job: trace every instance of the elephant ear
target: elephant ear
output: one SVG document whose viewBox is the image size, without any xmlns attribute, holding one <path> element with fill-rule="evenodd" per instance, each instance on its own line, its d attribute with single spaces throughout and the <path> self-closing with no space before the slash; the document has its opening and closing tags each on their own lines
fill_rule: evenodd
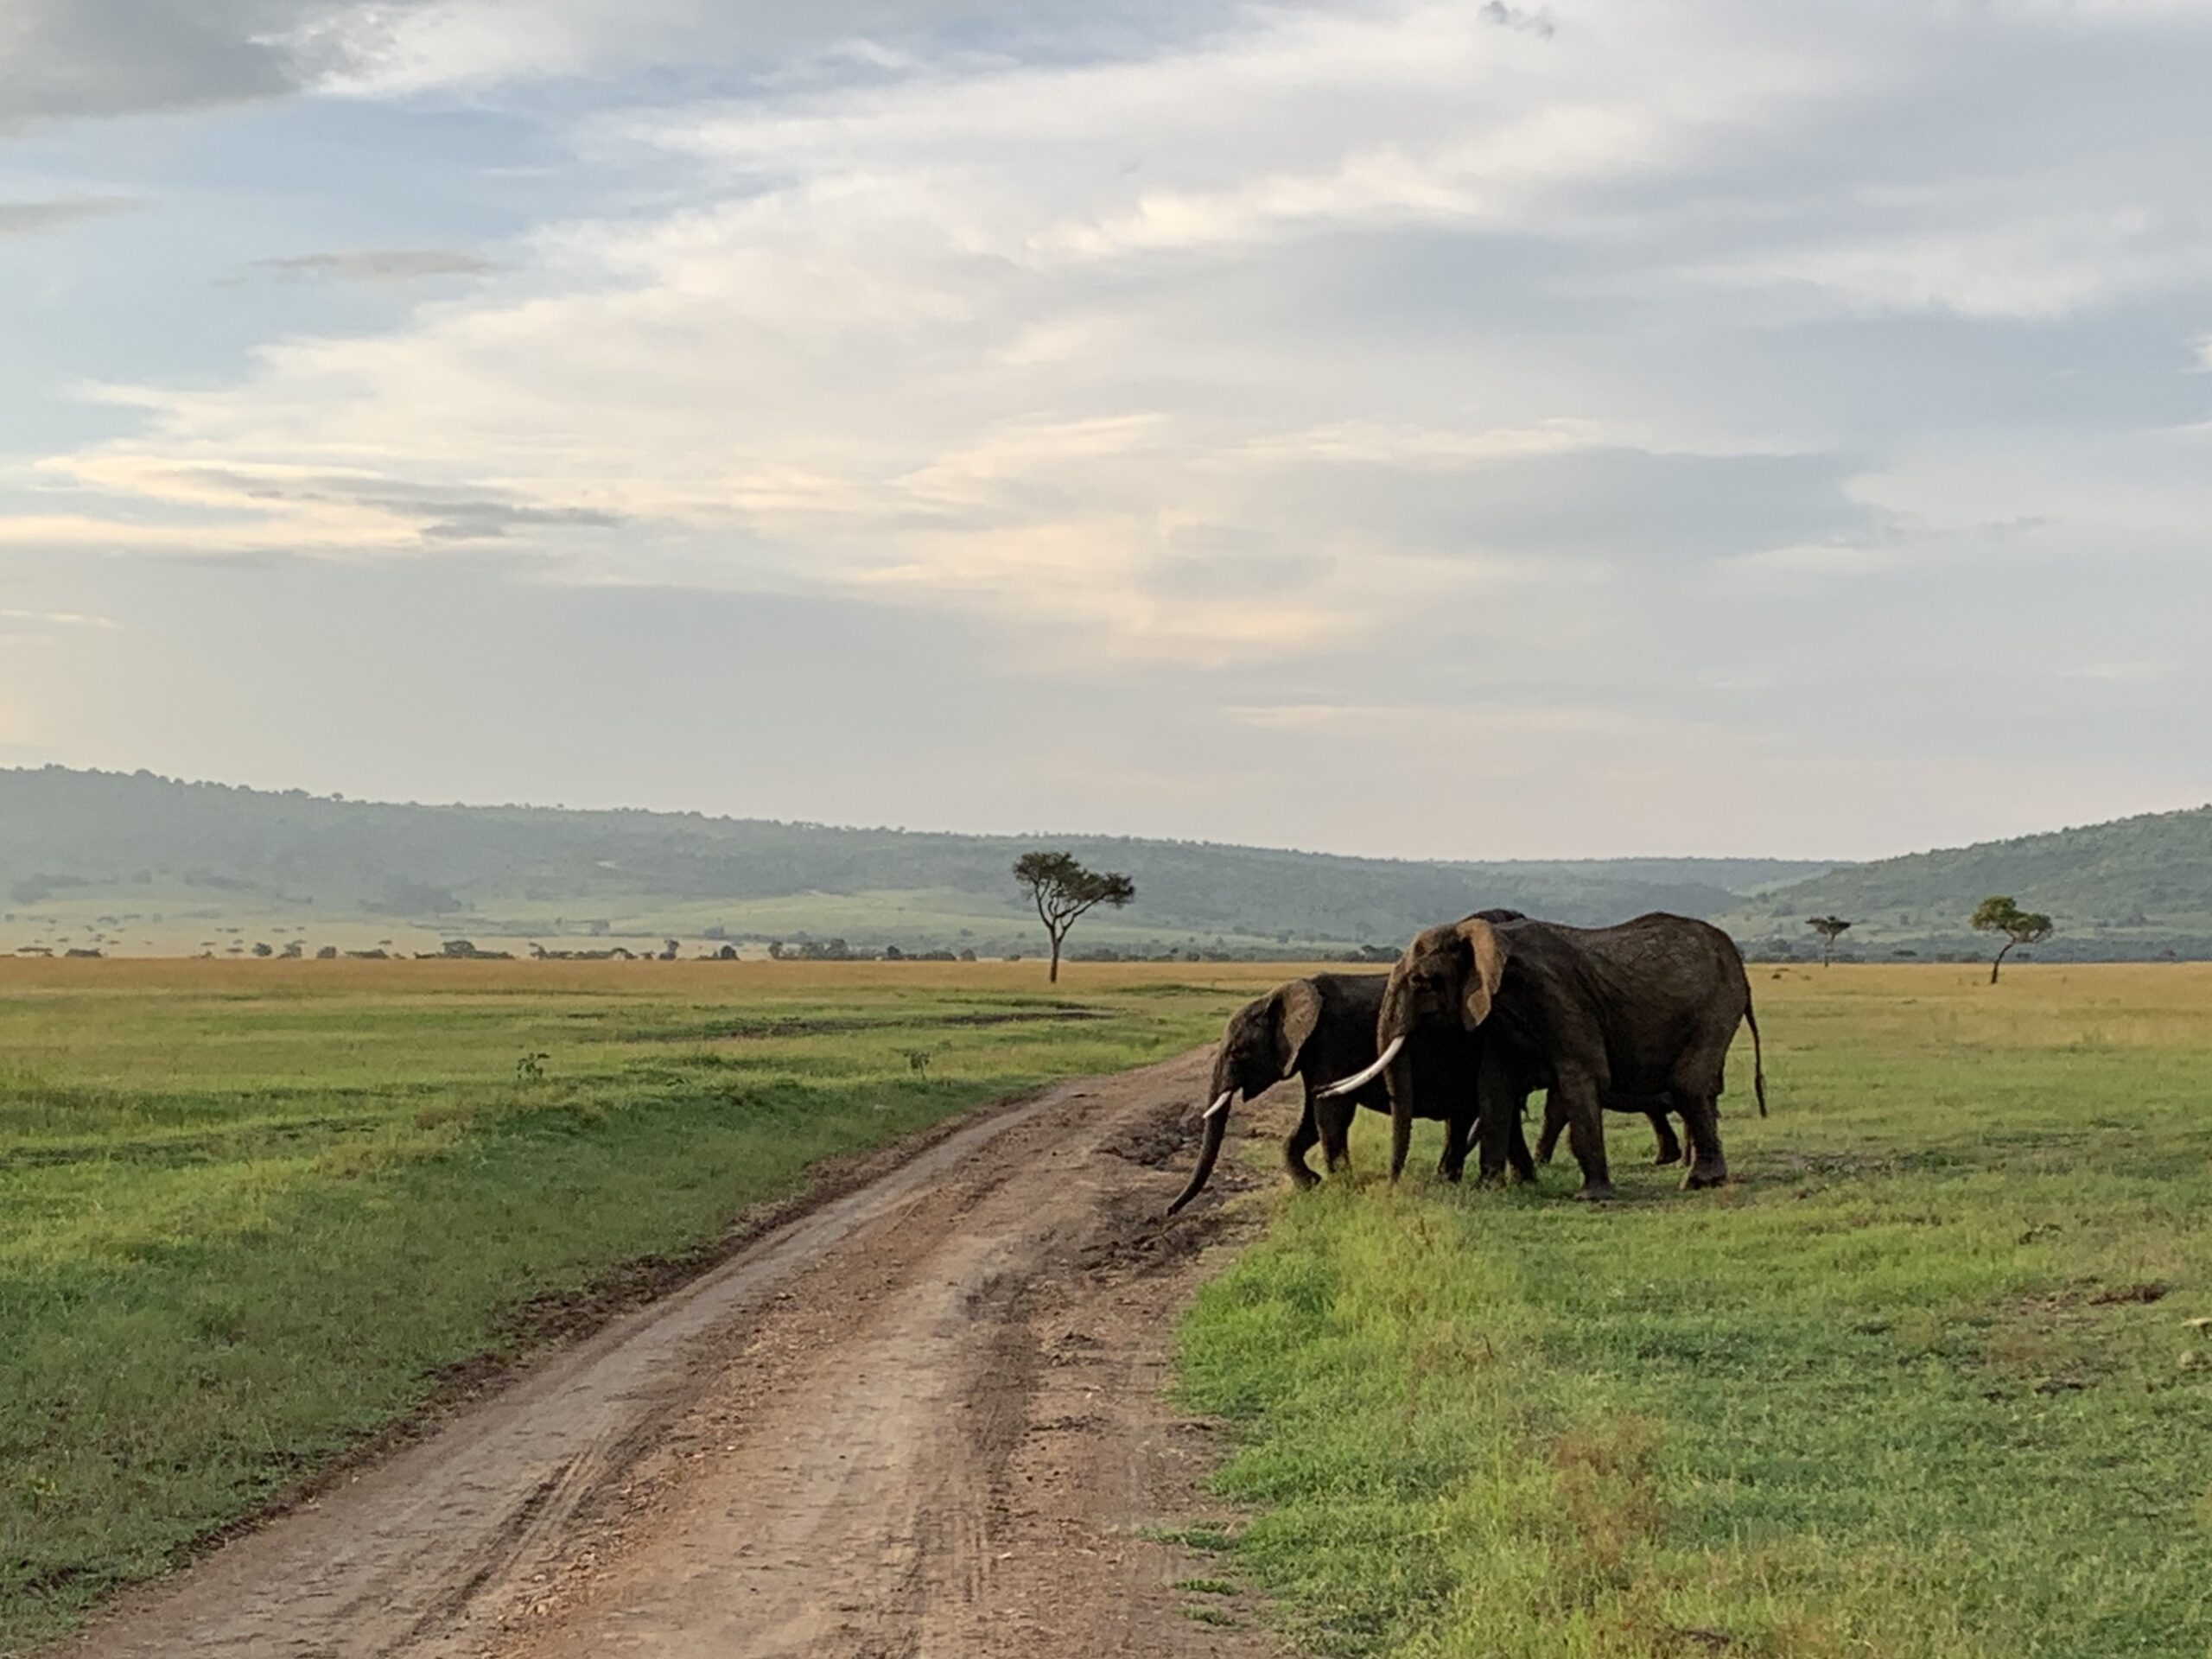
<svg viewBox="0 0 2212 1659">
<path fill-rule="evenodd" d="M 1296 1071 L 1302 1051 L 1318 1027 L 1323 1012 L 1320 995 L 1311 981 L 1299 979 L 1284 986 L 1274 995 L 1278 1007 L 1279 1054 L 1281 1077 L 1287 1078 Z"/>
<path fill-rule="evenodd" d="M 1506 945 L 1490 923 L 1476 917 L 1460 924 L 1458 930 L 1471 949 L 1472 963 L 1463 991 L 1463 1020 L 1468 1030 L 1477 1029 L 1488 1016 L 1503 975 L 1508 955 Z"/>
</svg>

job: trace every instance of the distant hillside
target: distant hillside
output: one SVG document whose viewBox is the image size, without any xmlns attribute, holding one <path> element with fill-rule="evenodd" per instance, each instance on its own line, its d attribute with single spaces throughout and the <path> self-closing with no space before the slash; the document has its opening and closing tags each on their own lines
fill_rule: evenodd
<svg viewBox="0 0 2212 1659">
<path fill-rule="evenodd" d="M 2057 925 L 2056 937 L 2034 953 L 2045 959 L 2212 958 L 2212 805 L 1847 867 L 1756 896 L 1714 918 L 1752 950 L 1788 945 L 1808 953 L 1815 942 L 1804 919 L 1817 914 L 1837 913 L 1854 922 L 1847 947 L 1862 957 L 1887 958 L 1905 950 L 1922 955 L 1986 954 L 1986 942 L 1970 931 L 1966 918 L 1985 896 L 2010 893 L 2025 908 L 2050 912 Z"/>
<path fill-rule="evenodd" d="M 429 949 L 442 936 L 499 941 L 738 941 L 845 938 L 854 949 L 972 949 L 985 956 L 1037 950 L 1035 920 L 1019 903 L 1007 868 L 1019 852 L 1046 845 L 1133 875 L 1140 897 L 1128 910 L 1085 918 L 1075 946 L 1154 955 L 1194 949 L 1234 955 L 1342 955 L 1365 944 L 1391 949 L 1426 923 L 1494 904 L 1592 925 L 1657 908 L 1709 915 L 1828 866 L 1801 861 L 1688 860 L 1476 863 L 1395 861 L 1191 842 L 1050 834 L 986 836 L 852 829 L 642 811 L 383 804 L 51 767 L 0 771 L 0 947 L 99 948 L 113 952 L 246 950 L 253 942 Z"/>
</svg>

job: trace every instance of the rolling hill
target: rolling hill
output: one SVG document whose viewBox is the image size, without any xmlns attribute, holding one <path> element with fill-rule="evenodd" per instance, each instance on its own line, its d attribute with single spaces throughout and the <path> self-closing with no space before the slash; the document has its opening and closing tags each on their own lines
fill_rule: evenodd
<svg viewBox="0 0 2212 1659">
<path fill-rule="evenodd" d="M 2050 960 L 2125 960 L 2212 957 L 2212 805 L 1847 866 L 1749 898 L 1713 917 L 1748 947 L 1766 955 L 1785 945 L 1808 955 L 1814 944 L 1804 918 L 1834 913 L 1853 920 L 1847 950 L 1862 957 L 1988 955 L 1988 943 L 1970 931 L 1966 919 L 1980 899 L 2000 893 L 2054 917 L 2058 932 L 2033 954 Z"/>
<path fill-rule="evenodd" d="M 853 948 L 1034 952 L 1037 930 L 1007 874 L 1018 853 L 1046 845 L 1133 876 L 1140 897 L 1127 911 L 1087 917 L 1073 939 L 1078 951 L 1292 956 L 1344 955 L 1366 944 L 1389 950 L 1425 923 L 1486 905 L 1509 905 L 1573 922 L 1603 923 L 1655 908 L 1712 914 L 1767 887 L 1828 868 L 1803 861 L 1694 860 L 1475 863 L 1397 861 L 1183 842 L 1054 835 L 988 836 L 861 829 L 640 811 L 372 804 L 127 774 L 50 768 L 0 771 L 0 947 L 237 953 L 255 942 L 432 950 L 442 937 L 504 943 L 584 944 L 847 939 Z"/>
<path fill-rule="evenodd" d="M 847 941 L 853 949 L 1033 953 L 1038 933 L 1007 874 L 1016 855 L 1045 845 L 1134 877 L 1138 903 L 1084 918 L 1075 953 L 1304 957 L 1391 950 L 1426 923 L 1492 904 L 1591 925 L 1659 908 L 1714 918 L 1758 955 L 1813 954 L 1807 916 L 1835 912 L 1854 920 L 1844 953 L 1870 958 L 1985 955 L 1965 920 L 1980 898 L 2002 892 L 2055 916 L 2060 932 L 2036 953 L 2048 959 L 2212 958 L 2212 806 L 1850 866 L 1781 860 L 1677 859 L 1487 862 L 1391 861 L 1198 842 L 1075 835 L 973 836 L 624 810 L 377 804 L 129 774 L 48 768 L 0 772 L 0 950 L 93 948 L 111 953 L 244 952 L 256 944 L 429 950 L 455 936 L 503 948 L 650 948 L 674 937 L 689 950 L 728 940 L 753 953 L 771 941 Z"/>
</svg>

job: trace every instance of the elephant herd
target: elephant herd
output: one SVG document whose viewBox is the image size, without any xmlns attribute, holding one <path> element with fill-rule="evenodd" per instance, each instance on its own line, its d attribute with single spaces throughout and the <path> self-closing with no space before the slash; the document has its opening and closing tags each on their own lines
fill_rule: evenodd
<svg viewBox="0 0 2212 1659">
<path fill-rule="evenodd" d="M 1680 1116 L 1688 1143 L 1686 1188 L 1716 1186 L 1728 1178 L 1716 1119 L 1726 1058 L 1739 1023 L 1749 1023 L 1754 1046 L 1754 1084 L 1760 1115 L 1767 1112 L 1762 1056 L 1745 968 L 1730 937 L 1703 921 L 1656 912 L 1607 928 L 1586 929 L 1536 920 L 1510 910 L 1490 910 L 1420 932 L 1386 975 L 1322 974 L 1288 982 L 1232 1016 L 1217 1055 L 1198 1166 L 1167 1213 L 1177 1213 L 1206 1185 L 1224 1141 L 1230 1106 L 1295 1075 L 1303 1081 L 1305 1109 L 1284 1145 L 1287 1173 L 1302 1188 L 1318 1181 L 1306 1158 L 1317 1141 L 1331 1172 L 1345 1165 L 1350 1124 L 1360 1105 L 1391 1117 L 1390 1179 L 1402 1173 L 1414 1117 L 1441 1121 L 1446 1128 L 1440 1174 L 1456 1182 L 1472 1147 L 1483 1179 L 1533 1179 L 1535 1162 L 1522 1128 L 1525 1103 L 1538 1088 L 1548 1092 L 1537 1154 L 1548 1160 L 1562 1128 L 1582 1174 L 1580 1198 L 1611 1198 L 1603 1111 L 1641 1113 L 1651 1122 L 1661 1166 L 1683 1158 L 1669 1114 Z"/>
</svg>

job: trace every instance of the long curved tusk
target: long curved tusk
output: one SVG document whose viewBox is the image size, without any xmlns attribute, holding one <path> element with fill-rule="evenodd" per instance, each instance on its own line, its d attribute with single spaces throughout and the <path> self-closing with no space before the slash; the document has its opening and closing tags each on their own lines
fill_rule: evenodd
<svg viewBox="0 0 2212 1659">
<path fill-rule="evenodd" d="M 1228 1110 L 1235 1090 L 1232 1089 L 1223 1092 L 1202 1116 L 1202 1121 L 1217 1117 Z"/>
<path fill-rule="evenodd" d="M 1403 1034 L 1392 1039 L 1374 1063 L 1359 1071 L 1336 1081 L 1316 1091 L 1316 1098 L 1336 1098 L 1350 1093 L 1367 1084 L 1381 1075 L 1399 1053 L 1406 1040 Z"/>
</svg>

